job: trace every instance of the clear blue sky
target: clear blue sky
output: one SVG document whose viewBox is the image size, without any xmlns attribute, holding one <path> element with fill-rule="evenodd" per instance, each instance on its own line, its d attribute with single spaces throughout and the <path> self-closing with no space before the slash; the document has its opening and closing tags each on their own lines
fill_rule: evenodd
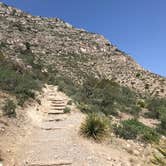
<svg viewBox="0 0 166 166">
<path fill-rule="evenodd" d="M 37 15 L 49 17 L 58 17 L 70 23 L 76 27 L 85 29 L 89 31 L 99 33 L 103 35 L 115 45 L 130 55 L 140 64 L 145 68 L 161 75 L 166 76 L 166 0 L 0 0 L 5 3 L 21 9 L 34 15 Z"/>
</svg>

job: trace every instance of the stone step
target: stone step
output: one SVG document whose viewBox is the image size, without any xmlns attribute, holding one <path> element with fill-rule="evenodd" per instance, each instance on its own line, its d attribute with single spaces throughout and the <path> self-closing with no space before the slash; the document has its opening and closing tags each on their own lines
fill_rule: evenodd
<svg viewBox="0 0 166 166">
<path fill-rule="evenodd" d="M 56 118 L 54 119 L 47 119 L 43 121 L 45 122 L 57 122 L 65 120 L 61 118 Z"/>
<path fill-rule="evenodd" d="M 64 111 L 58 111 L 54 110 L 56 111 L 49 111 L 48 114 L 51 115 L 56 114 L 54 115 L 60 114 L 64 114 Z"/>
<path fill-rule="evenodd" d="M 55 96 L 58 94 L 54 93 L 49 93 L 48 96 L 52 96 L 50 97 Z"/>
<path fill-rule="evenodd" d="M 66 108 L 64 107 L 51 107 L 50 110 L 64 110 Z"/>
<path fill-rule="evenodd" d="M 65 114 L 59 114 L 58 116 L 58 113 L 55 117 L 55 115 L 47 114 L 47 115 L 44 120 L 47 121 L 54 121 L 55 119 L 55 122 L 57 118 L 58 119 L 65 120 L 68 116 Z"/>
<path fill-rule="evenodd" d="M 42 112 L 48 114 L 52 113 L 56 114 L 60 114 L 64 113 L 64 109 L 51 109 L 47 111 L 44 111 Z"/>
<path fill-rule="evenodd" d="M 43 164 L 45 163 L 39 163 L 29 164 L 29 166 L 59 166 L 72 165 L 72 162 L 71 161 L 67 161 L 61 160 L 63 161 L 57 161 L 53 163 L 47 164 L 49 163 L 45 164 L 47 163 Z"/>
<path fill-rule="evenodd" d="M 58 102 L 59 101 L 66 101 L 66 99 L 54 99 L 52 98 L 49 100 L 57 102 L 56 101 Z"/>
<path fill-rule="evenodd" d="M 61 104 L 65 105 L 68 103 L 65 102 L 52 102 L 49 104 L 54 105 L 58 104 L 61 105 L 59 104 L 63 105 Z"/>
<path fill-rule="evenodd" d="M 41 127 L 42 130 L 58 130 L 63 129 L 65 128 L 59 127 Z"/>
<path fill-rule="evenodd" d="M 66 104 L 64 103 L 58 103 L 54 104 L 55 103 L 51 104 L 51 107 L 66 107 Z"/>
<path fill-rule="evenodd" d="M 49 97 L 48 101 L 54 103 L 64 103 L 68 101 L 65 100 L 56 100 L 52 98 L 51 100 Z"/>
</svg>

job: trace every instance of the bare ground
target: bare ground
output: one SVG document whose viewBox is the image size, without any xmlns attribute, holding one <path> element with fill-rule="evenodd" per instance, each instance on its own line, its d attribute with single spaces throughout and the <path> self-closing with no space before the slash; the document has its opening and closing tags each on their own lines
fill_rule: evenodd
<svg viewBox="0 0 166 166">
<path fill-rule="evenodd" d="M 78 110 L 75 105 L 69 106 L 72 112 L 64 115 L 63 110 L 66 106 L 69 99 L 65 94 L 57 91 L 57 87 L 46 85 L 41 96 L 40 94 L 41 105 L 36 103 L 32 103 L 23 110 L 19 110 L 18 117 L 19 118 L 10 120 L 6 118 L 0 118 L 1 129 L 3 129 L 0 134 L 0 150 L 1 157 L 5 166 L 54 166 L 58 165 L 87 166 L 130 166 L 149 165 L 147 164 L 150 147 L 143 147 L 145 146 L 131 141 L 127 141 L 113 137 L 112 140 L 108 140 L 101 144 L 96 143 L 91 140 L 88 140 L 79 135 L 79 129 L 80 125 L 86 116 Z"/>
</svg>

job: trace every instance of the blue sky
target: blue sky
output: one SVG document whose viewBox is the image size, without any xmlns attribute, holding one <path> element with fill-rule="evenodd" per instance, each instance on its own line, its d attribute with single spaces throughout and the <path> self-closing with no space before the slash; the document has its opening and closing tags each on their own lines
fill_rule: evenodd
<svg viewBox="0 0 166 166">
<path fill-rule="evenodd" d="M 0 0 L 0 1 L 13 6 L 21 9 L 34 15 L 37 15 L 49 17 L 57 17 L 62 19 L 70 23 L 76 27 L 85 29 L 89 31 L 98 33 L 103 35 L 112 43 L 130 55 L 140 64 L 145 68 L 153 72 L 157 73 L 161 75 L 166 76 L 166 0 Z"/>
</svg>

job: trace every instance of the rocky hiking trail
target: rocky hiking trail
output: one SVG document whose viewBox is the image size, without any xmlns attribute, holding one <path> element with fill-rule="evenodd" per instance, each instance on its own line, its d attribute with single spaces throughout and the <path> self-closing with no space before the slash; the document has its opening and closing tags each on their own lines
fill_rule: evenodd
<svg viewBox="0 0 166 166">
<path fill-rule="evenodd" d="M 64 166 L 68 165 L 75 166 L 126 166 L 138 165 L 134 162 L 132 165 L 130 161 L 131 155 L 121 148 L 116 144 L 108 143 L 104 143 L 98 144 L 92 141 L 82 137 L 79 133 L 79 128 L 81 124 L 85 117 L 85 115 L 78 110 L 74 104 L 68 106 L 67 104 L 70 99 L 63 93 L 58 91 L 56 86 L 46 85 L 40 98 L 41 104 L 26 108 L 26 115 L 29 120 L 26 124 L 24 128 L 24 136 L 17 139 L 15 148 L 12 149 L 14 154 L 14 159 L 12 159 L 6 163 L 4 161 L 4 166 Z M 71 111 L 70 113 L 64 113 L 65 106 L 70 107 Z"/>
</svg>

